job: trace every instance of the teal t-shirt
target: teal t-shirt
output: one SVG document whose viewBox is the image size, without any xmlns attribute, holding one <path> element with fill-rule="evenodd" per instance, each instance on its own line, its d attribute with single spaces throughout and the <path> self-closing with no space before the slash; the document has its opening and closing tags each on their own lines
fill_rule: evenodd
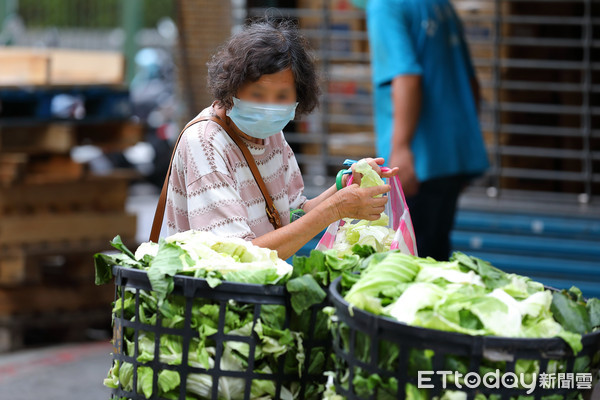
<svg viewBox="0 0 600 400">
<path fill-rule="evenodd" d="M 391 82 L 397 75 L 422 75 L 422 103 L 418 124 L 411 144 L 415 162 L 415 168 L 418 179 L 422 181 L 445 176 L 464 174 L 479 175 L 489 166 L 470 83 L 474 72 L 460 22 L 448 0 L 369 0 L 367 4 L 367 23 L 371 56 L 375 111 L 376 145 L 378 156 L 388 159 L 391 151 L 393 112 Z"/>
</svg>

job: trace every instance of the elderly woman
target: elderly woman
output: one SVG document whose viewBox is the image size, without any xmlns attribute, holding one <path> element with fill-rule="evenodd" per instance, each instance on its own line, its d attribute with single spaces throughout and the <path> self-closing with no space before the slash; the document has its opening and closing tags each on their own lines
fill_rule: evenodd
<svg viewBox="0 0 600 400">
<path fill-rule="evenodd" d="M 189 126 L 184 130 L 175 154 L 169 183 L 166 209 L 169 234 L 190 229 L 206 230 L 222 236 L 244 238 L 259 246 L 277 250 L 280 257 L 285 259 L 293 254 L 331 223 L 342 218 L 377 220 L 384 209 L 387 196 L 374 197 L 389 192 L 389 185 L 361 189 L 356 183 L 338 191 L 339 182 L 314 199 L 308 200 L 303 195 L 304 184 L 294 154 L 285 139 L 282 130 L 294 117 L 311 112 L 318 104 L 319 87 L 314 62 L 308 54 L 305 41 L 291 23 L 255 22 L 233 36 L 208 63 L 208 83 L 215 101 L 196 117 L 213 117 Z M 279 212 L 281 227 L 275 229 L 267 214 L 265 199 L 249 166 L 254 161 L 272 201 Z M 378 165 L 383 164 L 383 159 L 369 159 L 369 163 L 383 178 L 397 174 L 397 169 L 382 174 Z M 290 223 L 290 209 L 302 209 L 306 215 Z M 246 160 L 242 151 L 245 145 L 254 160 Z M 241 139 L 242 145 L 236 144 L 233 134 Z M 360 180 L 359 174 L 355 174 L 355 182 Z"/>
</svg>

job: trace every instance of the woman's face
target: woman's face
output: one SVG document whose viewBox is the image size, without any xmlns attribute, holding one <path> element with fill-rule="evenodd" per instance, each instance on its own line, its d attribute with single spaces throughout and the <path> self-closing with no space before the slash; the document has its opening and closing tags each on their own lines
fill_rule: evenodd
<svg viewBox="0 0 600 400">
<path fill-rule="evenodd" d="M 244 84 L 238 90 L 236 97 L 242 100 L 258 103 L 281 104 L 288 104 L 296 102 L 296 90 L 294 78 L 291 68 L 271 74 L 262 75 L 257 81 Z"/>
</svg>

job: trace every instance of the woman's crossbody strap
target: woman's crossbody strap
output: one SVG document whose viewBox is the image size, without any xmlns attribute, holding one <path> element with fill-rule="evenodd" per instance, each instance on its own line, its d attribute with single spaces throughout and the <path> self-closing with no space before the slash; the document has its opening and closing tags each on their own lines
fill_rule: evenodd
<svg viewBox="0 0 600 400">
<path fill-rule="evenodd" d="M 172 165 L 176 150 L 184 131 L 191 126 L 200 122 L 210 120 L 220 125 L 240 149 L 266 202 L 265 208 L 269 220 L 275 229 L 277 229 L 282 226 L 280 216 L 270 196 L 253 157 L 246 145 L 239 136 L 230 130 L 223 120 L 217 117 L 210 116 L 208 117 L 200 117 L 188 123 L 181 132 L 178 137 L 175 144 L 165 179 L 156 209 L 149 240 L 154 242 L 158 242 L 165 211 L 167 198 L 168 184 L 171 173 Z"/>
</svg>

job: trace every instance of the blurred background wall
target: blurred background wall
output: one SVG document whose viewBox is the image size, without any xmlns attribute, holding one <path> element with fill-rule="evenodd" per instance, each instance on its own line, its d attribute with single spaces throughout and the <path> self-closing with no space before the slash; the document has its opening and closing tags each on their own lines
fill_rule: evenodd
<svg viewBox="0 0 600 400">
<path fill-rule="evenodd" d="M 314 196 L 331 184 L 344 159 L 374 156 L 370 68 L 364 11 L 354 9 L 349 0 L 52 0 L 0 0 L 0 275 L 0 351 L 41 341 L 105 329 L 112 289 L 93 286 L 92 254 L 108 247 L 106 243 L 118 233 L 132 246 L 145 239 L 178 129 L 213 101 L 206 90 L 206 62 L 224 40 L 250 17 L 293 18 L 312 45 L 323 81 L 320 109 L 290 124 L 284 131 L 303 171 L 307 195 Z M 558 288 L 577 284 L 587 296 L 600 296 L 600 2 L 589 0 L 453 0 L 457 13 L 461 16 L 482 89 L 481 122 L 492 168 L 463 193 L 452 237 L 453 248 L 484 258 L 501 268 L 527 275 Z M 313 241 L 301 251 L 306 252 L 317 243 Z"/>
</svg>

